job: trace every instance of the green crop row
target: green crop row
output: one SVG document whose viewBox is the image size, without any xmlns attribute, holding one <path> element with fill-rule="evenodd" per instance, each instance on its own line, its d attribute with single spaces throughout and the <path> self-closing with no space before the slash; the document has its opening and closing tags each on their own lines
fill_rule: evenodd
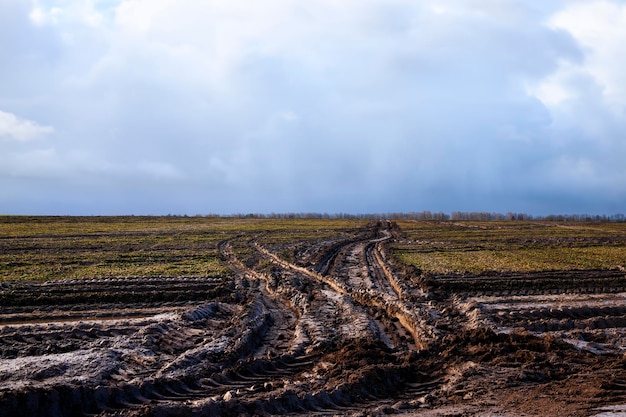
<svg viewBox="0 0 626 417">
<path fill-rule="evenodd" d="M 418 252 L 396 249 L 392 252 L 398 259 L 407 264 L 413 265 L 426 272 L 435 273 L 479 273 L 489 271 L 524 272 L 552 270 L 593 269 L 609 269 L 626 266 L 626 248 L 622 246 L 593 246 L 591 247 L 566 247 L 500 250 L 478 250 Z"/>
<path fill-rule="evenodd" d="M 147 216 L 105 217 L 54 217 L 0 216 L 0 281 L 139 276 L 215 276 L 231 274 L 220 258 L 217 248 L 219 241 L 230 239 L 236 252 L 243 260 L 255 255 L 246 243 L 249 239 L 255 237 L 263 240 L 263 244 L 287 245 L 293 242 L 310 242 L 331 237 L 346 230 L 353 230 L 363 225 L 363 221 L 348 219 L 260 219 L 256 218 Z"/>
<path fill-rule="evenodd" d="M 253 238 L 290 261 L 295 249 L 302 249 L 319 241 L 350 237 L 368 221 L 349 219 L 280 219 L 196 217 L 54 217 L 0 216 L 0 281 L 103 277 L 146 276 L 216 276 L 229 274 L 229 270 L 220 258 L 217 247 L 220 241 L 229 240 L 236 254 L 249 265 L 260 263 L 257 253 L 249 247 L 248 241 Z M 593 223 L 509 222 L 398 221 L 404 236 L 391 244 L 391 252 L 401 261 L 432 273 L 503 271 L 532 271 L 560 269 L 612 268 L 626 265 L 626 223 Z"/>
</svg>

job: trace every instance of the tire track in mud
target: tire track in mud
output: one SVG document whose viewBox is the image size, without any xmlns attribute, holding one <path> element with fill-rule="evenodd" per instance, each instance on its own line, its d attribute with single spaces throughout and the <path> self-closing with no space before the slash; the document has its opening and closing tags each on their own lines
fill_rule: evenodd
<svg viewBox="0 0 626 417">
<path fill-rule="evenodd" d="M 408 350 L 426 349 L 428 344 L 427 340 L 435 338 L 434 329 L 426 323 L 427 319 L 420 319 L 419 315 L 425 316 L 419 308 L 408 309 L 402 299 L 403 289 L 389 269 L 381 253 L 381 245 L 392 237 L 392 222 L 381 221 L 367 227 L 355 237 L 327 244 L 328 249 L 319 258 L 312 271 L 282 260 L 255 242 L 253 246 L 266 257 L 282 267 L 308 276 L 331 287 L 333 291 L 350 297 L 353 302 L 373 309 L 371 313 L 385 343 L 391 346 L 390 337 L 384 333 L 392 333 L 396 341 L 395 345 L 403 345 Z M 345 265 L 351 257 L 354 263 L 353 268 L 346 268 Z M 385 323 L 381 321 L 386 316 Z"/>
<path fill-rule="evenodd" d="M 0 297 L 0 416 L 157 416 L 194 415 L 223 416 L 288 414 L 299 415 L 371 415 L 414 413 L 440 405 L 465 402 L 477 408 L 485 398 L 495 404 L 506 399 L 489 393 L 492 386 L 505 391 L 512 387 L 568 380 L 588 363 L 604 379 L 597 404 L 622 401 L 624 384 L 614 366 L 626 343 L 626 279 L 621 271 L 557 271 L 525 275 L 445 276 L 410 278 L 386 253 L 390 241 L 397 236 L 390 222 L 379 222 L 355 231 L 353 236 L 320 242 L 291 264 L 259 244 L 259 236 L 243 235 L 217 244 L 221 259 L 233 274 L 224 278 L 138 278 L 60 281 L 41 284 L 2 284 Z"/>
<path fill-rule="evenodd" d="M 398 289 L 394 287 L 389 279 L 378 254 L 377 243 L 369 243 L 365 249 L 365 257 L 368 268 L 376 286 L 379 291 L 385 292 L 391 296 L 400 299 L 401 297 L 401 293 Z"/>
<path fill-rule="evenodd" d="M 235 403 L 243 403 L 245 399 L 251 396 L 257 398 L 255 402 L 284 387 L 284 378 L 292 378 L 294 374 L 311 367 L 316 355 L 293 354 L 298 316 L 298 311 L 270 288 L 266 277 L 244 266 L 234 255 L 228 241 L 219 243 L 219 250 L 226 263 L 236 274 L 236 290 L 246 298 L 245 304 L 251 302 L 260 312 L 256 315 L 263 318 L 257 326 L 263 330 L 256 332 L 244 346 L 253 345 L 248 348 L 237 351 L 231 361 L 220 360 L 220 371 L 216 373 L 203 372 L 204 376 L 193 380 L 191 385 L 186 379 L 187 384 L 193 387 L 193 396 L 178 393 L 175 397 L 156 398 L 156 403 L 145 404 L 135 412 L 125 412 L 119 415 L 143 415 L 155 412 L 161 415 L 178 415 L 183 409 L 196 414 L 209 412 L 220 414 Z M 250 324 L 244 324 L 243 328 L 251 328 Z M 199 375 L 194 369 L 193 375 Z M 120 414 L 115 412 L 110 415 Z"/>
<path fill-rule="evenodd" d="M 2 387 L 0 394 L 0 415 L 78 415 L 108 411 L 165 402 L 182 402 L 195 398 L 216 395 L 230 387 L 241 388 L 243 379 L 228 369 L 247 357 L 254 367 L 254 354 L 276 356 L 276 351 L 283 352 L 275 367 L 281 374 L 300 365 L 286 353 L 286 347 L 279 344 L 273 349 L 269 339 L 281 339 L 282 331 L 269 331 L 277 319 L 287 328 L 292 324 L 287 309 L 266 297 L 253 298 L 251 288 L 230 288 L 225 293 L 225 303 L 216 301 L 199 305 L 196 300 L 204 298 L 216 299 L 221 292 L 206 292 L 203 280 L 154 280 L 137 278 L 118 285 L 119 281 L 97 280 L 51 283 L 39 285 L 11 286 L 2 294 L 6 299 L 17 294 L 8 314 L 2 316 L 0 328 L 0 352 L 6 360 L 0 364 L 0 381 L 23 375 L 25 381 Z M 110 312 L 116 305 L 100 304 L 94 296 L 105 288 L 116 293 L 99 299 L 125 301 L 131 294 L 136 299 L 152 291 L 155 286 L 163 286 L 156 301 L 133 308 L 131 303 L 117 304 L 117 311 Z M 86 379 L 87 384 L 73 385 L 72 378 Z M 244 298 L 239 303 L 228 302 L 232 296 Z M 206 280 L 211 288 L 225 283 Z M 176 302 L 160 302 L 172 295 Z M 52 305 L 44 303 L 47 296 L 53 297 Z M 62 305 L 55 300 L 60 296 L 68 303 Z M 264 343 L 263 351 L 258 353 L 258 346 Z M 245 381 L 244 387 L 253 386 L 251 382 Z M 181 295 L 188 295 L 186 301 L 181 301 Z"/>
<path fill-rule="evenodd" d="M 228 241 L 223 241 L 218 244 L 218 249 L 221 255 L 228 266 L 235 274 L 237 280 L 239 280 L 239 286 L 249 287 L 252 280 L 255 283 L 258 289 L 261 300 L 268 309 L 274 315 L 273 319 L 274 325 L 271 332 L 257 356 L 276 354 L 279 352 L 290 352 L 291 348 L 294 343 L 296 328 L 300 318 L 300 313 L 291 300 L 277 292 L 270 287 L 270 279 L 267 275 L 260 274 L 248 268 L 240 261 L 236 257 L 233 252 L 232 247 Z M 274 352 L 272 349 L 273 345 L 278 345 Z"/>
<path fill-rule="evenodd" d="M 255 298 L 266 304 L 272 299 L 281 305 L 269 308 L 291 309 L 298 315 L 289 353 L 278 357 L 252 357 L 223 373 L 224 379 L 213 378 L 209 381 L 215 388 L 222 387 L 221 397 L 203 398 L 183 405 L 158 404 L 159 415 L 174 415 L 181 412 L 188 412 L 194 415 L 218 415 L 299 413 L 324 415 L 357 411 L 362 404 L 376 402 L 402 391 L 407 395 L 411 392 L 423 392 L 425 385 L 407 387 L 415 379 L 412 366 L 400 365 L 397 355 L 393 357 L 380 341 L 372 336 L 371 319 L 363 309 L 353 304 L 350 296 L 339 292 L 331 285 L 330 289 L 319 288 L 310 272 L 291 264 L 284 264 L 256 244 L 250 243 L 278 265 L 268 274 L 246 268 L 235 256 L 229 243 L 221 242 L 220 251 L 227 263 L 242 281 L 235 286 L 253 288 L 252 282 L 259 284 L 255 289 Z M 370 361 L 357 378 L 346 378 L 344 367 L 352 370 L 352 362 Z M 340 367 L 335 383 L 329 383 L 328 372 Z M 379 349 L 391 360 L 380 365 Z M 137 415 L 148 412 L 145 404 Z M 273 344 L 269 337 L 262 345 Z M 329 320 L 339 326 L 333 327 L 328 325 Z M 348 327 L 342 332 L 341 325 Z"/>
<path fill-rule="evenodd" d="M 433 332 L 432 328 L 420 320 L 415 312 L 408 310 L 402 302 L 389 294 L 374 290 L 363 285 L 357 285 L 351 288 L 350 283 L 345 283 L 338 280 L 329 275 L 324 276 L 287 262 L 279 258 L 262 247 L 258 243 L 254 243 L 254 248 L 281 267 L 307 276 L 317 281 L 327 285 L 336 293 L 350 297 L 356 303 L 365 306 L 375 308 L 388 316 L 390 320 L 399 322 L 412 337 L 417 347 L 422 350 L 428 348 L 428 342 L 432 336 Z M 351 278 L 354 278 L 354 274 L 350 274 Z M 361 250 L 359 252 L 365 252 Z"/>
<path fill-rule="evenodd" d="M 413 339 L 423 323 L 415 324 L 415 313 L 408 311 L 385 276 L 390 273 L 388 266 L 382 265 L 380 253 L 370 257 L 364 247 L 380 244 L 390 238 L 389 234 L 383 233 L 383 238 L 375 239 L 371 236 L 342 244 L 341 248 L 331 247 L 332 256 L 323 256 L 333 268 L 326 268 L 327 275 L 321 274 L 283 260 L 263 247 L 254 240 L 250 242 L 251 246 L 283 273 L 283 278 L 288 275 L 317 284 L 322 284 L 322 289 L 312 293 L 314 301 L 325 299 L 322 303 L 331 304 L 333 300 L 343 299 L 346 307 L 339 309 L 317 307 L 318 311 L 329 315 L 335 312 L 336 320 L 361 314 L 369 324 L 365 329 L 365 338 L 358 338 L 359 330 L 353 329 L 342 336 L 362 343 L 366 341 L 380 345 L 373 351 L 383 351 L 394 352 L 395 358 L 387 363 L 379 363 L 376 372 L 387 372 L 391 370 L 395 376 L 394 389 L 384 395 L 375 398 L 368 396 L 356 399 L 357 404 L 375 401 L 379 405 L 388 403 L 393 404 L 403 398 L 414 398 L 418 394 L 422 394 L 425 389 L 438 384 L 432 381 L 427 383 L 410 386 L 419 373 L 415 372 L 414 365 L 393 365 L 406 360 L 407 356 L 418 351 Z M 372 272 L 374 268 L 380 272 L 379 280 L 383 280 L 388 291 L 384 292 L 365 285 L 349 286 L 343 280 L 333 276 L 339 269 L 337 264 L 346 262 L 339 258 L 347 257 L 349 252 L 356 247 L 360 265 L 367 265 Z M 372 376 L 368 376 L 360 383 L 350 388 L 352 390 L 378 386 L 376 382 L 371 380 Z M 314 344 L 315 349 L 328 348 L 323 344 Z M 326 316 L 324 320 L 333 322 L 332 316 Z M 393 333 L 395 344 L 390 340 L 389 333 Z M 348 277 L 355 275 L 350 271 Z M 420 341 L 426 338 L 420 335 Z M 419 345 L 422 350 L 424 345 Z M 368 279 L 374 279 L 368 275 Z"/>
<path fill-rule="evenodd" d="M 160 403 L 158 408 L 165 416 L 185 412 L 193 415 L 292 414 L 315 415 L 360 414 L 365 407 L 374 414 L 399 413 L 477 396 L 473 406 L 480 404 L 480 395 L 487 395 L 484 378 L 488 378 L 495 387 L 505 387 L 513 381 L 523 384 L 560 379 L 577 371 L 579 365 L 570 365 L 588 361 L 583 352 L 602 355 L 617 351 L 626 338 L 617 336 L 608 347 L 605 329 L 621 331 L 623 311 L 618 308 L 576 306 L 571 296 L 577 294 L 595 294 L 606 303 L 609 292 L 619 296 L 621 278 L 604 271 L 576 284 L 568 273 L 543 274 L 512 279 L 504 276 L 481 277 L 479 281 L 466 277 L 439 280 L 432 293 L 417 291 L 395 275 L 385 256 L 385 242 L 391 238 L 384 223 L 362 231 L 353 238 L 320 245 L 327 249 L 318 262 L 289 263 L 251 239 L 249 246 L 274 266 L 257 271 L 246 268 L 238 261 L 234 271 L 265 288 L 265 297 L 281 300 L 282 308 L 289 307 L 296 318 L 292 340 L 275 351 L 284 351 L 288 344 L 296 367 L 281 368 L 281 361 L 257 356 L 248 362 L 267 370 L 268 366 L 281 376 L 253 371 L 244 365 L 215 384 L 227 383 L 218 396 L 200 398 L 189 404 Z M 619 400 L 620 381 L 609 378 L 610 383 L 602 383 L 614 402 Z M 583 335 L 576 349 L 563 345 L 559 340 L 569 343 Z M 563 359 L 557 360 L 547 352 L 560 350 Z M 549 307 L 523 306 L 531 302 L 548 303 Z M 525 370 L 517 372 L 521 360 Z M 545 300 L 554 295 L 562 300 Z M 518 333 L 521 327 L 532 333 Z M 514 363 L 500 368 L 499 363 Z M 245 384 L 251 378 L 255 385 Z"/>
</svg>

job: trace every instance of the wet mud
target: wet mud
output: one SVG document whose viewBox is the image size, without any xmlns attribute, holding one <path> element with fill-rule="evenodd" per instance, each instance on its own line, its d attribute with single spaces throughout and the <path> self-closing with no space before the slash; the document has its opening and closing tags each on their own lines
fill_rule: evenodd
<svg viewBox="0 0 626 417">
<path fill-rule="evenodd" d="M 403 236 L 394 222 L 380 221 L 332 240 L 321 241 L 294 252 L 295 261 L 282 258 L 276 249 L 263 246 L 257 238 L 238 238 L 218 243 L 219 254 L 233 275 L 225 278 L 141 277 L 46 282 L 41 284 L 6 283 L 0 290 L 0 416 L 189 416 L 308 415 L 507 416 L 591 416 L 626 403 L 626 278 L 620 270 L 560 271 L 512 275 L 494 273 L 477 276 L 429 276 L 399 263 L 389 255 L 387 244 Z M 239 257 L 235 247 L 245 247 L 246 259 Z"/>
</svg>

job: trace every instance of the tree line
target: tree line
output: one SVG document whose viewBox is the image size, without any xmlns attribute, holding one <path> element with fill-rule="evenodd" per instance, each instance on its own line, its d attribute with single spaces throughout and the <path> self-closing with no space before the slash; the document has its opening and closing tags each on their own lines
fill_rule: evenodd
<svg viewBox="0 0 626 417">
<path fill-rule="evenodd" d="M 468 212 L 454 211 L 449 214 L 441 212 L 421 211 L 419 212 L 400 212 L 356 214 L 350 213 L 326 213 L 310 212 L 288 213 L 237 213 L 226 216 L 214 214 L 206 215 L 196 215 L 200 217 L 223 217 L 269 219 L 344 219 L 367 220 L 380 220 L 384 219 L 395 220 L 461 221 L 539 221 L 572 222 L 626 222 L 625 214 L 602 215 L 578 214 L 553 214 L 541 216 L 524 213 L 509 212 L 505 213 L 487 212 Z"/>
</svg>

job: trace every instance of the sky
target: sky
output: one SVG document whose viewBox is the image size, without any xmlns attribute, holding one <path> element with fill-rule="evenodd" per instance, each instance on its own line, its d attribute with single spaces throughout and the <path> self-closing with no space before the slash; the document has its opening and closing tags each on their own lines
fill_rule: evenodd
<svg viewBox="0 0 626 417">
<path fill-rule="evenodd" d="M 432 211 L 525 212 L 533 215 L 626 213 L 626 1 L 423 0 L 256 0 L 0 0 L 0 214 L 49 214 L 62 215 L 283 213 L 288 212 L 368 213 Z"/>
</svg>

